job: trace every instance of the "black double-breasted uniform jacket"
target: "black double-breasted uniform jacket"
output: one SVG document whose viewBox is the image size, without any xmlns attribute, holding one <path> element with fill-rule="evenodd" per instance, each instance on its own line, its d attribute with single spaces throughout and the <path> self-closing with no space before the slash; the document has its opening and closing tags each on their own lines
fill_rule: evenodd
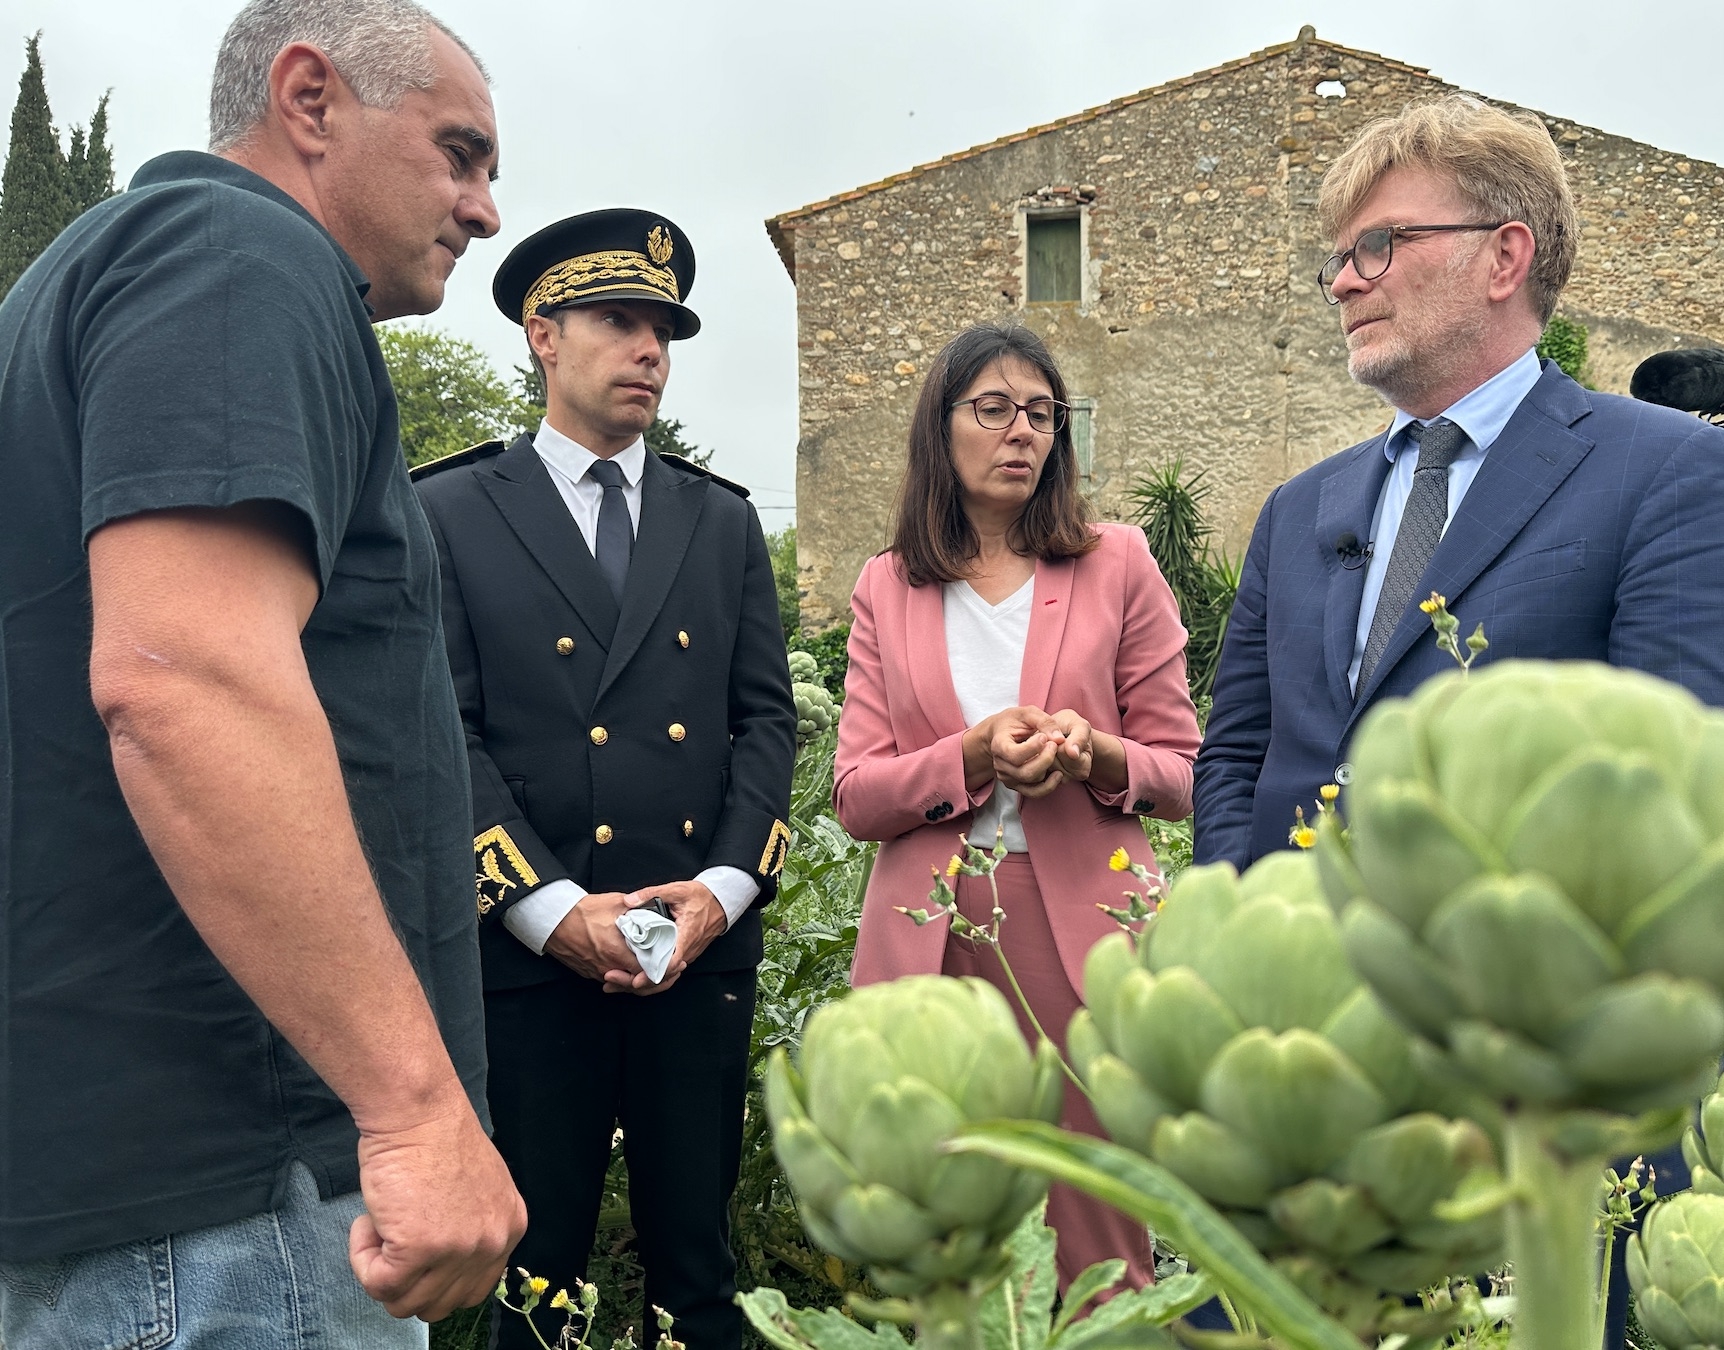
<svg viewBox="0 0 1724 1350">
<path fill-rule="evenodd" d="M 738 969 L 761 957 L 760 907 L 771 898 L 790 842 L 786 822 L 796 719 L 771 567 L 758 517 L 742 490 L 675 458 L 646 454 L 639 524 L 622 603 L 618 604 L 528 435 L 505 448 L 493 443 L 423 468 L 415 475 L 442 564 L 443 618 L 469 756 L 475 812 L 475 880 L 485 987 L 499 990 L 574 975 L 552 958 L 535 954 L 499 922 L 506 910 L 537 887 L 567 876 L 591 892 L 626 891 L 691 878 L 708 866 L 732 865 L 759 881 L 762 897 L 695 962 L 695 970 Z"/>
</svg>

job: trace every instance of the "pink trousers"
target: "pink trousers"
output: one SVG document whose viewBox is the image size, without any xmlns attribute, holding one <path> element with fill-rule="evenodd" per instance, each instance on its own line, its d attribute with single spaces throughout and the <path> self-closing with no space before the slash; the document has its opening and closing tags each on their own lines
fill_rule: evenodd
<svg viewBox="0 0 1724 1350">
<path fill-rule="evenodd" d="M 1027 854 L 1009 854 L 995 872 L 1001 908 L 1007 916 L 1001 927 L 1001 946 L 1038 1021 L 1064 1052 L 1066 1028 L 1081 1002 L 1060 962 L 1034 870 Z M 1064 1185 L 1051 1188 L 1047 1218 L 1058 1235 L 1056 1259 L 1061 1293 L 1090 1264 L 1117 1257 L 1128 1261 L 1124 1287 L 1139 1288 L 1153 1281 L 1153 1258 L 1146 1226 Z M 1027 1038 L 1034 1037 L 1030 1022 L 1012 989 L 992 948 L 949 936 L 942 965 L 944 975 L 980 977 L 1001 990 L 1015 1010 Z M 956 890 L 960 913 L 983 928 L 992 923 L 993 897 L 986 878 L 959 877 Z M 1068 1081 L 1061 1124 L 1071 1130 L 1105 1138 L 1086 1096 Z"/>
</svg>

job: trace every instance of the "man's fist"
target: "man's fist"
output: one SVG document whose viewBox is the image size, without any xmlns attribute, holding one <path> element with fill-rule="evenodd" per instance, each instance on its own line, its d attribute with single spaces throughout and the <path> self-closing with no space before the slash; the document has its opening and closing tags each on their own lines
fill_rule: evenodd
<svg viewBox="0 0 1724 1350">
<path fill-rule="evenodd" d="M 478 1305 L 493 1292 L 512 1250 L 526 1229 L 526 1210 L 507 1169 L 465 1098 L 460 1096 L 442 1112 L 407 1128 L 361 1133 L 359 1149 L 361 1191 L 366 1207 L 350 1230 L 350 1263 L 363 1289 L 396 1317 L 437 1321 L 458 1308 Z"/>
</svg>

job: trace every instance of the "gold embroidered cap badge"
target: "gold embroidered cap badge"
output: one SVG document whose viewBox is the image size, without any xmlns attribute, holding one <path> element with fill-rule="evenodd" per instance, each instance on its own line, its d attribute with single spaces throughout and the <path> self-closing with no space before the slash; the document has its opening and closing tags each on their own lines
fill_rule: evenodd
<svg viewBox="0 0 1724 1350">
<path fill-rule="evenodd" d="M 656 265 L 663 266 L 668 262 L 674 251 L 674 243 L 669 231 L 662 222 L 654 225 L 647 235 L 646 246 L 648 256 Z"/>
</svg>

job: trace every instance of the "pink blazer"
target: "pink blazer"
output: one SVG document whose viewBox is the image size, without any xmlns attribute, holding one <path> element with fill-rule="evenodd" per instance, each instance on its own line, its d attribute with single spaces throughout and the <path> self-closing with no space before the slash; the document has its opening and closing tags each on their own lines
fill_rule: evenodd
<svg viewBox="0 0 1724 1350">
<path fill-rule="evenodd" d="M 1124 793 L 1106 797 L 1069 782 L 1046 797 L 1020 802 L 1023 828 L 1062 965 L 1080 992 L 1083 961 L 1091 945 L 1118 927 L 1096 904 L 1118 905 L 1132 877 L 1109 870 L 1108 858 L 1121 845 L 1139 862 L 1152 857 L 1137 816 L 1180 820 L 1191 810 L 1192 768 L 1200 738 L 1185 676 L 1185 640 L 1176 604 L 1138 528 L 1102 523 L 1099 547 L 1078 559 L 1037 563 L 1019 701 L 1052 712 L 1069 707 L 1125 743 L 1130 783 Z M 952 680 L 945 644 L 942 587 L 907 585 L 890 553 L 869 560 L 854 588 L 846 697 L 840 721 L 833 796 L 837 818 L 854 837 L 883 841 L 867 888 L 852 976 L 856 985 L 941 969 L 947 924 L 916 925 L 892 907 L 926 908 L 934 867 L 944 867 L 993 784 L 971 794 L 965 786 L 961 738 L 966 726 Z"/>
</svg>

